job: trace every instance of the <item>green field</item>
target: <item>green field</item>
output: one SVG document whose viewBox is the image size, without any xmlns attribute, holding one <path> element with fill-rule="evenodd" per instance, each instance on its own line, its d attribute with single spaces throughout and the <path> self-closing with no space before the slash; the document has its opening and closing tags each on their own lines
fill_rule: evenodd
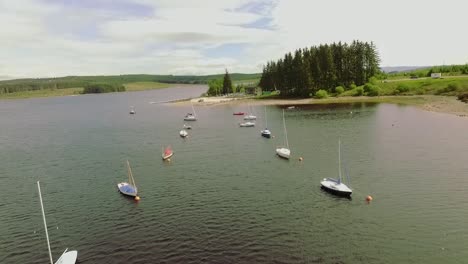
<svg viewBox="0 0 468 264">
<path fill-rule="evenodd" d="M 158 89 L 167 88 L 171 86 L 170 84 L 155 82 L 133 82 L 135 83 L 130 83 L 124 84 L 126 91 L 140 91 L 145 90 Z"/>
<path fill-rule="evenodd" d="M 464 75 L 465 76 L 455 76 L 445 77 L 441 79 L 424 78 L 416 79 L 387 80 L 374 82 L 374 85 L 379 88 L 379 95 L 383 96 L 394 95 L 449 95 L 454 96 L 465 93 L 468 93 L 468 76 Z M 347 90 L 339 96 L 352 96 L 356 94 L 356 89 L 351 90 Z"/>
<path fill-rule="evenodd" d="M 23 99 L 28 98 L 43 97 L 64 96 L 77 95 L 81 94 L 83 88 L 79 87 L 80 88 L 75 88 L 53 89 L 47 89 L 39 90 L 27 91 L 23 91 L 11 93 L 0 93 L 0 99 Z"/>
<path fill-rule="evenodd" d="M 0 93 L 0 99 L 20 99 L 42 97 L 67 96 L 72 95 L 80 95 L 83 91 L 83 87 L 75 87 L 73 88 L 51 89 L 45 89 L 26 91 L 21 91 L 10 93 Z M 139 91 L 146 90 L 167 88 L 171 86 L 171 84 L 162 83 L 154 82 L 136 82 L 124 84 L 126 91 Z"/>
</svg>

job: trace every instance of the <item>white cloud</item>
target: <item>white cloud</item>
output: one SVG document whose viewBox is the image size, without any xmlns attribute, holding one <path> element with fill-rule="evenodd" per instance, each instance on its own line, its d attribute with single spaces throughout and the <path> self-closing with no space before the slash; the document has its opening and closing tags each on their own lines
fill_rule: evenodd
<svg viewBox="0 0 468 264">
<path fill-rule="evenodd" d="M 375 42 L 380 52 L 383 66 L 451 64 L 468 62 L 468 38 L 464 33 L 464 10 L 468 9 L 463 0 L 430 1 L 336 0 L 323 1 L 291 0 L 271 1 L 268 7 L 268 0 L 259 0 L 255 3 L 245 0 L 229 0 L 225 1 L 209 0 L 194 1 L 170 0 L 129 0 L 155 10 L 142 16 L 133 15 L 123 16 L 111 15 L 108 10 L 85 7 L 68 8 L 45 1 L 21 0 L 12 1 L 0 0 L 0 44 L 0 76 L 33 77 L 75 75 L 141 73 L 168 74 L 201 74 L 222 73 L 226 67 L 232 72 L 260 72 L 263 64 L 270 60 L 279 58 L 286 52 L 303 47 L 336 41 L 351 41 L 355 39 Z M 206 56 L 209 49 L 223 45 L 243 43 L 243 50 L 232 55 Z M 241 27 L 265 18 L 272 18 L 270 29 L 249 28 Z"/>
</svg>

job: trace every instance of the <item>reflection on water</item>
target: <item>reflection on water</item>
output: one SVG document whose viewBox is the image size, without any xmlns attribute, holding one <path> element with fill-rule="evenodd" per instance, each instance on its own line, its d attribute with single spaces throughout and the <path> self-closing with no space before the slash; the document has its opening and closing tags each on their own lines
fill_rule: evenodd
<svg viewBox="0 0 468 264">
<path fill-rule="evenodd" d="M 242 118 L 231 114 L 241 107 L 235 105 L 195 106 L 199 121 L 193 122 L 190 137 L 185 140 L 178 135 L 190 106 L 148 103 L 200 95 L 206 88 L 198 86 L 130 93 L 7 101 L 0 102 L 0 161 L 0 177 L 3 187 L 0 208 L 1 263 L 46 263 L 48 257 L 35 181 L 40 178 L 54 256 L 59 256 L 64 248 L 78 249 L 79 263 L 431 263 L 462 263 L 468 256 L 466 247 L 468 207 L 466 192 L 468 186 L 466 154 L 468 150 L 468 123 L 466 119 L 387 104 L 348 104 L 301 106 L 284 111 L 292 157 L 289 161 L 278 160 L 274 149 L 284 141 L 281 107 L 267 106 L 268 126 L 274 137 L 268 140 L 260 136 L 264 113 L 264 106 L 252 106 L 258 117 L 257 127 L 245 129 L 237 127 Z M 351 200 L 336 197 L 320 190 L 320 179 L 338 176 L 337 140 L 342 139 L 344 157 L 354 192 Z M 118 194 L 116 183 L 126 178 L 125 159 L 130 160 L 141 198 L 139 204 Z M 175 151 L 170 163 L 161 161 L 161 147 L 170 144 Z M 130 105 L 136 106 L 137 114 L 132 116 L 127 113 Z M 371 194 L 375 200 L 368 205 L 363 199 Z"/>
</svg>

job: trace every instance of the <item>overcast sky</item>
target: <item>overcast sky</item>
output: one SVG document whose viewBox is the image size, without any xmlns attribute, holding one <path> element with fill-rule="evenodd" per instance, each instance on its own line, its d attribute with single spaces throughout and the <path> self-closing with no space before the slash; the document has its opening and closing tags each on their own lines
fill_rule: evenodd
<svg viewBox="0 0 468 264">
<path fill-rule="evenodd" d="M 383 66 L 462 64 L 468 63 L 468 37 L 467 20 L 468 0 L 446 0 L 442 1 L 426 0 L 296 0 L 132 0 L 0 0 L 0 77 L 49 77 L 71 75 L 92 75 L 138 73 L 161 74 L 207 74 L 222 73 L 226 67 L 230 72 L 259 73 L 266 62 L 283 56 L 285 52 L 308 46 L 341 41 L 349 42 L 355 39 L 374 42 L 379 50 Z"/>
</svg>

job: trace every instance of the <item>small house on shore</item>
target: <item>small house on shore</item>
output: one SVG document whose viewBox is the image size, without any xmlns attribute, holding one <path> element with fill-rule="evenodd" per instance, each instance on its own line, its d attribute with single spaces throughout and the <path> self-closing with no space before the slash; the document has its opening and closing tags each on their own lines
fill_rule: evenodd
<svg viewBox="0 0 468 264">
<path fill-rule="evenodd" d="M 431 78 L 434 79 L 438 79 L 442 78 L 442 77 L 441 73 L 431 73 Z"/>
</svg>

